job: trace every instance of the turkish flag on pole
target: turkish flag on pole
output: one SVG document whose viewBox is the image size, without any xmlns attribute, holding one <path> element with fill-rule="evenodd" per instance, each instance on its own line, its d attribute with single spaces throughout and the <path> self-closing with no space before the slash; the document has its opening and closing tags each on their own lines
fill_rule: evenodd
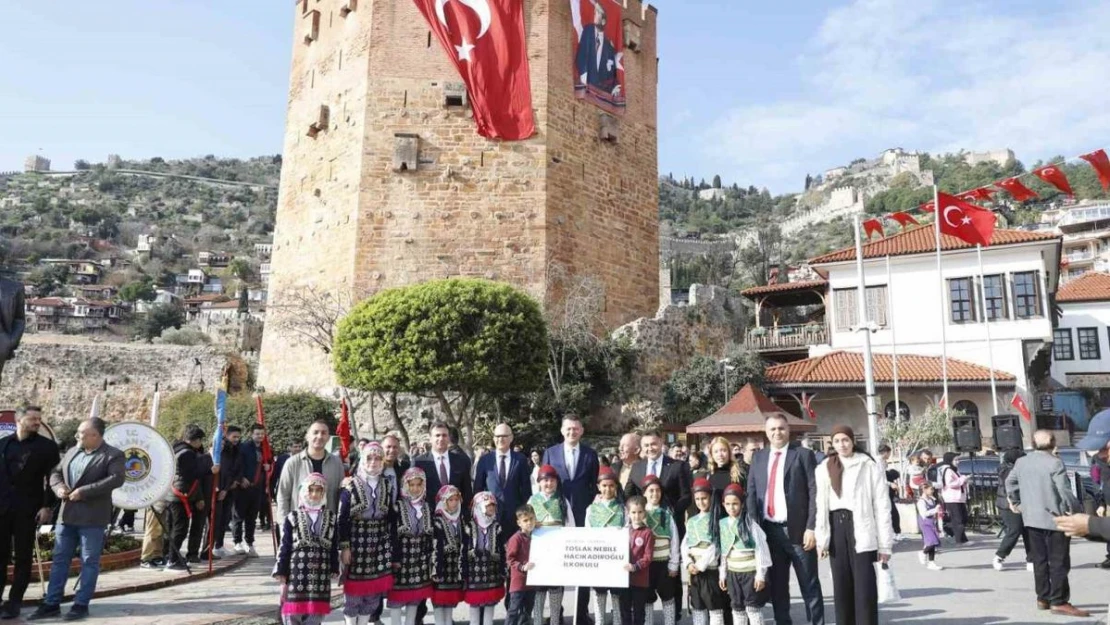
<svg viewBox="0 0 1110 625">
<path fill-rule="evenodd" d="M 525 38 L 522 0 L 413 0 L 466 85 L 478 132 L 483 137 L 522 141 L 535 133 L 531 98 L 529 68 Z"/>
<path fill-rule="evenodd" d="M 1038 198 L 1037 194 L 1021 183 L 1017 177 L 1013 177 L 996 183 L 997 186 L 1010 193 L 1016 201 L 1020 202 Z"/>
<path fill-rule="evenodd" d="M 1070 196 L 1074 196 L 1074 193 L 1064 172 L 1057 165 L 1049 165 L 1032 171 L 1034 175 L 1055 187 Z"/>
<path fill-rule="evenodd" d="M 340 405 L 341 415 L 336 430 L 336 434 L 339 439 L 341 459 L 345 466 L 349 461 L 350 445 L 352 436 L 349 415 L 349 409 L 346 397 L 342 397 Z M 347 475 L 351 474 L 348 470 Z"/>
<path fill-rule="evenodd" d="M 1028 408 L 1020 394 L 1015 393 L 1011 402 L 1011 404 L 1020 414 L 1024 420 L 1031 423 L 1032 419 L 1031 414 Z"/>
<path fill-rule="evenodd" d="M 1095 171 L 1104 190 L 1110 190 L 1110 161 L 1105 150 L 1101 149 L 1080 156 L 1080 158 L 1087 161 Z"/>
<path fill-rule="evenodd" d="M 938 193 L 938 199 L 941 207 L 936 216 L 939 221 L 941 233 L 951 235 L 971 244 L 989 245 L 995 226 L 996 219 L 992 211 L 968 203 L 945 193 Z"/>
<path fill-rule="evenodd" d="M 917 221 L 913 216 L 906 212 L 896 212 L 890 214 L 889 217 L 900 224 L 903 228 L 909 225 L 918 225 Z"/>
<path fill-rule="evenodd" d="M 866 237 L 869 241 L 873 234 L 877 232 L 881 237 L 884 236 L 884 232 L 882 222 L 878 219 L 869 219 L 862 223 Z"/>
</svg>

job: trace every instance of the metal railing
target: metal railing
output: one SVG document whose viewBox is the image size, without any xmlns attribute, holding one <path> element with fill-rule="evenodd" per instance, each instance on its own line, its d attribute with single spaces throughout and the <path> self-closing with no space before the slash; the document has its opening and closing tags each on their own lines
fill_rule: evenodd
<svg viewBox="0 0 1110 625">
<path fill-rule="evenodd" d="M 774 327 L 762 327 L 749 329 L 746 334 L 745 343 L 750 347 L 757 349 L 768 349 L 798 347 L 803 347 L 828 343 L 828 329 L 822 322 L 800 325 L 781 325 Z"/>
</svg>

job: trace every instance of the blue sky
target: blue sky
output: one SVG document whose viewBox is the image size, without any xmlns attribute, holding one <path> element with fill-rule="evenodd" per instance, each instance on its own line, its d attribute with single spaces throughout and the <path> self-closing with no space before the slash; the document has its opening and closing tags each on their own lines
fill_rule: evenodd
<svg viewBox="0 0 1110 625">
<path fill-rule="evenodd" d="M 1110 37 L 1110 3 L 1078 0 L 984 2 L 951 0 L 793 0 L 749 3 L 732 0 L 658 0 L 661 70 L 659 94 L 660 171 L 765 186 L 777 193 L 800 190 L 805 176 L 890 147 L 936 151 L 1012 147 L 1026 163 L 1056 154 L 1073 155 L 1110 144 Z M 40 152 L 65 169 L 77 158 L 100 162 L 111 152 L 127 157 L 248 156 L 280 152 L 291 42 L 292 2 L 283 0 L 115 0 L 108 4 L 74 0 L 0 0 L 6 35 L 0 41 L 0 171 L 21 168 L 24 156 Z"/>
</svg>

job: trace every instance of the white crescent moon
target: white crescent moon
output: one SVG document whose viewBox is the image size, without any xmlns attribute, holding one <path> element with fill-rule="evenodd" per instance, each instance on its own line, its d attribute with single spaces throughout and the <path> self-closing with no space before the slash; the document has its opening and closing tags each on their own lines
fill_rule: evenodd
<svg viewBox="0 0 1110 625">
<path fill-rule="evenodd" d="M 489 29 L 491 22 L 491 10 L 487 0 L 457 0 L 457 1 L 473 10 L 478 16 L 480 20 L 480 29 L 476 39 L 484 36 Z M 436 0 L 435 7 L 435 11 L 438 19 L 445 27 L 447 24 L 444 10 L 446 3 L 450 0 Z"/>
<path fill-rule="evenodd" d="M 954 228 L 958 226 L 950 221 L 948 216 L 950 211 L 956 211 L 964 214 L 961 208 L 954 206 L 950 206 L 945 208 L 943 212 L 943 216 L 945 223 Z"/>
</svg>

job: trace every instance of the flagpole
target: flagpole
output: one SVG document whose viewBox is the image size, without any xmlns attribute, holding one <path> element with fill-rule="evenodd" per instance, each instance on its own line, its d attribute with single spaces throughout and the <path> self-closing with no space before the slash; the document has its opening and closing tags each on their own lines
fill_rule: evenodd
<svg viewBox="0 0 1110 625">
<path fill-rule="evenodd" d="M 861 231 L 862 225 L 862 217 L 859 213 L 853 217 L 858 287 L 857 300 L 859 325 L 857 331 L 863 332 L 864 340 L 864 368 L 866 395 L 867 418 L 869 434 L 869 446 L 873 456 L 878 454 L 879 441 L 872 353 L 871 338 L 871 329 L 867 314 Z"/>
<path fill-rule="evenodd" d="M 980 287 L 983 295 L 981 295 L 988 353 L 988 365 L 990 369 L 990 378 L 992 398 L 993 414 L 999 414 L 999 408 L 995 372 L 993 362 L 993 353 L 989 314 L 988 308 L 982 254 L 982 245 L 977 243 L 976 247 L 978 260 L 979 277 Z"/>
<path fill-rule="evenodd" d="M 945 307 L 946 295 L 942 271 L 941 250 L 941 235 L 940 226 L 941 212 L 939 206 L 939 190 L 935 183 L 933 187 L 934 226 L 936 242 L 936 259 L 941 311 L 940 319 L 941 323 L 942 369 L 942 402 L 946 411 L 950 408 L 948 397 L 948 375 L 947 360 L 946 327 L 947 323 Z"/>
<path fill-rule="evenodd" d="M 894 320 L 894 314 L 893 305 L 894 301 L 893 294 L 893 285 L 891 271 L 890 257 L 888 253 L 885 259 L 887 279 L 888 318 L 887 322 L 890 330 L 891 340 L 892 370 L 895 413 L 895 420 L 901 419 L 900 410 L 900 403 L 896 340 Z"/>
</svg>

